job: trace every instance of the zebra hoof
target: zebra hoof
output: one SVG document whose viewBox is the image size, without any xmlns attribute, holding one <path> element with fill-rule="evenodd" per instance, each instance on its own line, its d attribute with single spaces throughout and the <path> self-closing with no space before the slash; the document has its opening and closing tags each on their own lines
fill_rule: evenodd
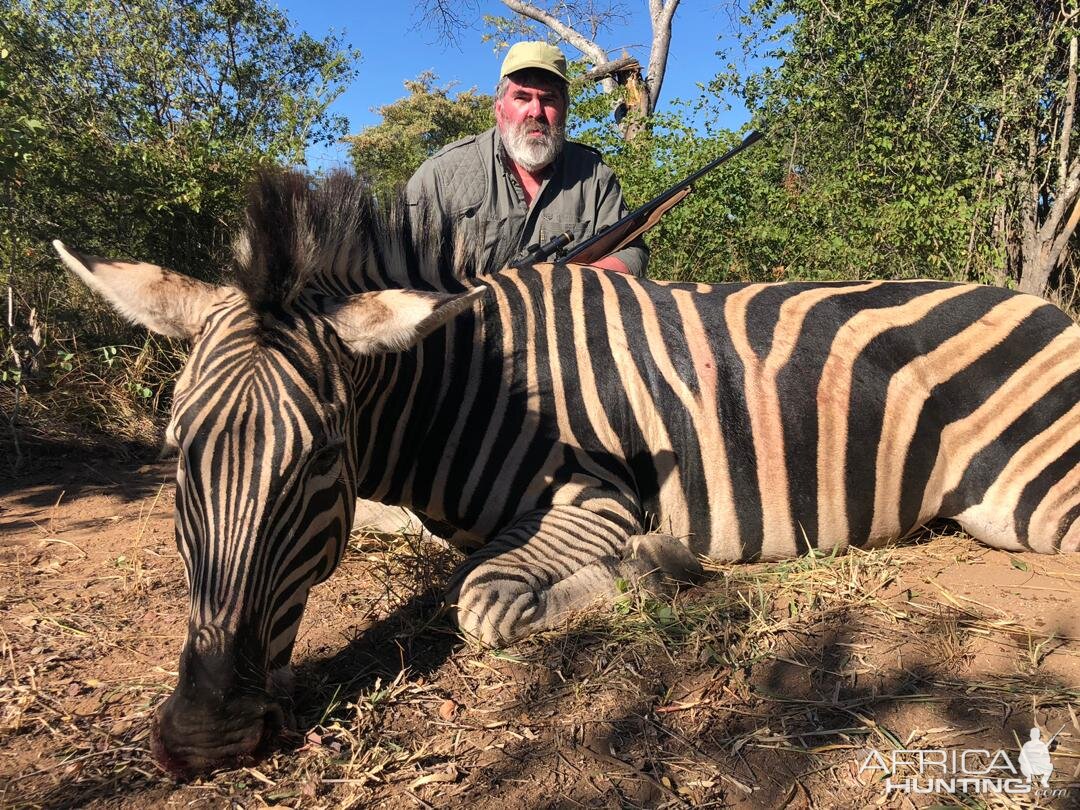
<svg viewBox="0 0 1080 810">
<path fill-rule="evenodd" d="M 671 535 L 655 534 L 634 535 L 629 538 L 623 557 L 623 563 L 631 563 L 632 570 L 654 574 L 681 583 L 693 584 L 700 581 L 705 573 L 700 561 L 684 542 Z"/>
</svg>

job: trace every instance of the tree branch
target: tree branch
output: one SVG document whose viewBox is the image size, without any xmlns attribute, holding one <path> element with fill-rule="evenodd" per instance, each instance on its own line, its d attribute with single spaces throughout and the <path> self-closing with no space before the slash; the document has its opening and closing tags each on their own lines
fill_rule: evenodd
<svg viewBox="0 0 1080 810">
<path fill-rule="evenodd" d="M 1033 252 L 1038 235 L 1038 208 L 1039 186 L 1037 178 L 1038 167 L 1037 126 L 1033 123 L 1029 125 L 1027 141 L 1026 189 L 1021 189 L 1019 209 L 1022 217 L 1022 223 L 1025 266 L 1028 262 L 1029 255 Z"/>
<path fill-rule="evenodd" d="M 1069 175 L 1062 180 L 1057 192 L 1049 215 L 1039 230 L 1039 239 L 1045 252 L 1051 252 L 1055 257 L 1060 255 L 1061 251 L 1068 242 L 1077 226 L 1078 206 L 1080 199 L 1080 160 L 1072 165 Z"/>
<path fill-rule="evenodd" d="M 650 51 L 647 81 L 649 96 L 649 112 L 654 111 L 658 103 L 665 74 L 669 51 L 672 28 L 672 21 L 680 0 L 650 0 L 650 13 L 653 37 Z"/>
<path fill-rule="evenodd" d="M 597 66 L 583 74 L 582 78 L 588 81 L 597 81 L 625 71 L 640 71 L 640 65 L 636 57 L 626 57 L 619 59 L 604 63 Z"/>
<path fill-rule="evenodd" d="M 1068 245 L 1070 240 L 1080 221 L 1080 202 L 1075 197 L 1072 202 L 1071 212 L 1064 226 L 1053 242 L 1047 249 L 1047 258 L 1051 267 L 1056 266 L 1062 254 Z"/>
<path fill-rule="evenodd" d="M 468 27 L 470 19 L 480 11 L 475 0 L 463 0 L 460 12 L 456 0 L 424 0 L 418 7 L 420 17 L 423 22 L 436 29 L 440 38 L 449 43 L 456 44 L 458 32 Z"/>
<path fill-rule="evenodd" d="M 1070 39 L 1070 48 L 1067 86 L 1058 151 L 1058 165 L 1057 188 L 1051 209 L 1040 230 L 1039 236 L 1044 245 L 1059 242 L 1063 236 L 1066 242 L 1076 227 L 1075 216 L 1066 217 L 1068 213 L 1073 211 L 1080 193 L 1080 160 L 1074 159 L 1070 162 L 1069 150 L 1071 130 L 1074 119 L 1077 93 L 1077 37 Z"/>
<path fill-rule="evenodd" d="M 545 10 L 523 0 L 502 0 L 503 4 L 516 13 L 540 23 L 547 27 L 582 53 L 590 61 L 595 65 L 600 65 L 607 61 L 606 51 L 593 41 L 587 38 Z"/>
<path fill-rule="evenodd" d="M 1061 139 L 1059 145 L 1059 183 L 1068 173 L 1068 168 L 1071 134 L 1074 119 L 1077 93 L 1077 69 L 1078 47 L 1077 36 L 1070 37 L 1068 73 L 1064 112 L 1061 129 Z"/>
</svg>

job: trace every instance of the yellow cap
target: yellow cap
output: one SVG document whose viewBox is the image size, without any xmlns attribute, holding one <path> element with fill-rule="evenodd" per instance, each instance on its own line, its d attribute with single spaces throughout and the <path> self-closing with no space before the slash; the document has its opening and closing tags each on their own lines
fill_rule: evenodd
<svg viewBox="0 0 1080 810">
<path fill-rule="evenodd" d="M 514 44 L 507 53 L 501 68 L 500 79 L 510 74 L 520 70 L 533 68 L 547 71 L 555 75 L 564 82 L 568 82 L 566 58 L 559 48 L 543 41 L 527 41 Z"/>
</svg>

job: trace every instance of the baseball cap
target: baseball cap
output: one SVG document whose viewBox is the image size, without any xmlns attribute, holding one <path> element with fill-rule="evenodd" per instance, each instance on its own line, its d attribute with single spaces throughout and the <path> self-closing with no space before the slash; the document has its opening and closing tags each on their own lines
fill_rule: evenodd
<svg viewBox="0 0 1080 810">
<path fill-rule="evenodd" d="M 546 42 L 540 41 L 527 41 L 514 44 L 508 51 L 502 65 L 500 73 L 500 79 L 510 74 L 520 70 L 532 68 L 544 70 L 556 75 L 562 82 L 568 82 L 566 58 L 559 48 Z"/>
</svg>

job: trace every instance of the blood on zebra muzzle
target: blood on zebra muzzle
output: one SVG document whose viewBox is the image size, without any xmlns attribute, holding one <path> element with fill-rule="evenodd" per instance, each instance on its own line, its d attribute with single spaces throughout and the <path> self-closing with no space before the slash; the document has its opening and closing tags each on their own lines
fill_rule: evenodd
<svg viewBox="0 0 1080 810">
<path fill-rule="evenodd" d="M 158 764 L 176 779 L 184 779 L 222 767 L 231 767 L 255 761 L 270 752 L 285 723 L 285 716 L 280 704 L 268 698 L 249 697 L 233 698 L 217 703 L 185 698 L 174 692 L 155 712 L 151 732 L 151 751 Z"/>
</svg>

